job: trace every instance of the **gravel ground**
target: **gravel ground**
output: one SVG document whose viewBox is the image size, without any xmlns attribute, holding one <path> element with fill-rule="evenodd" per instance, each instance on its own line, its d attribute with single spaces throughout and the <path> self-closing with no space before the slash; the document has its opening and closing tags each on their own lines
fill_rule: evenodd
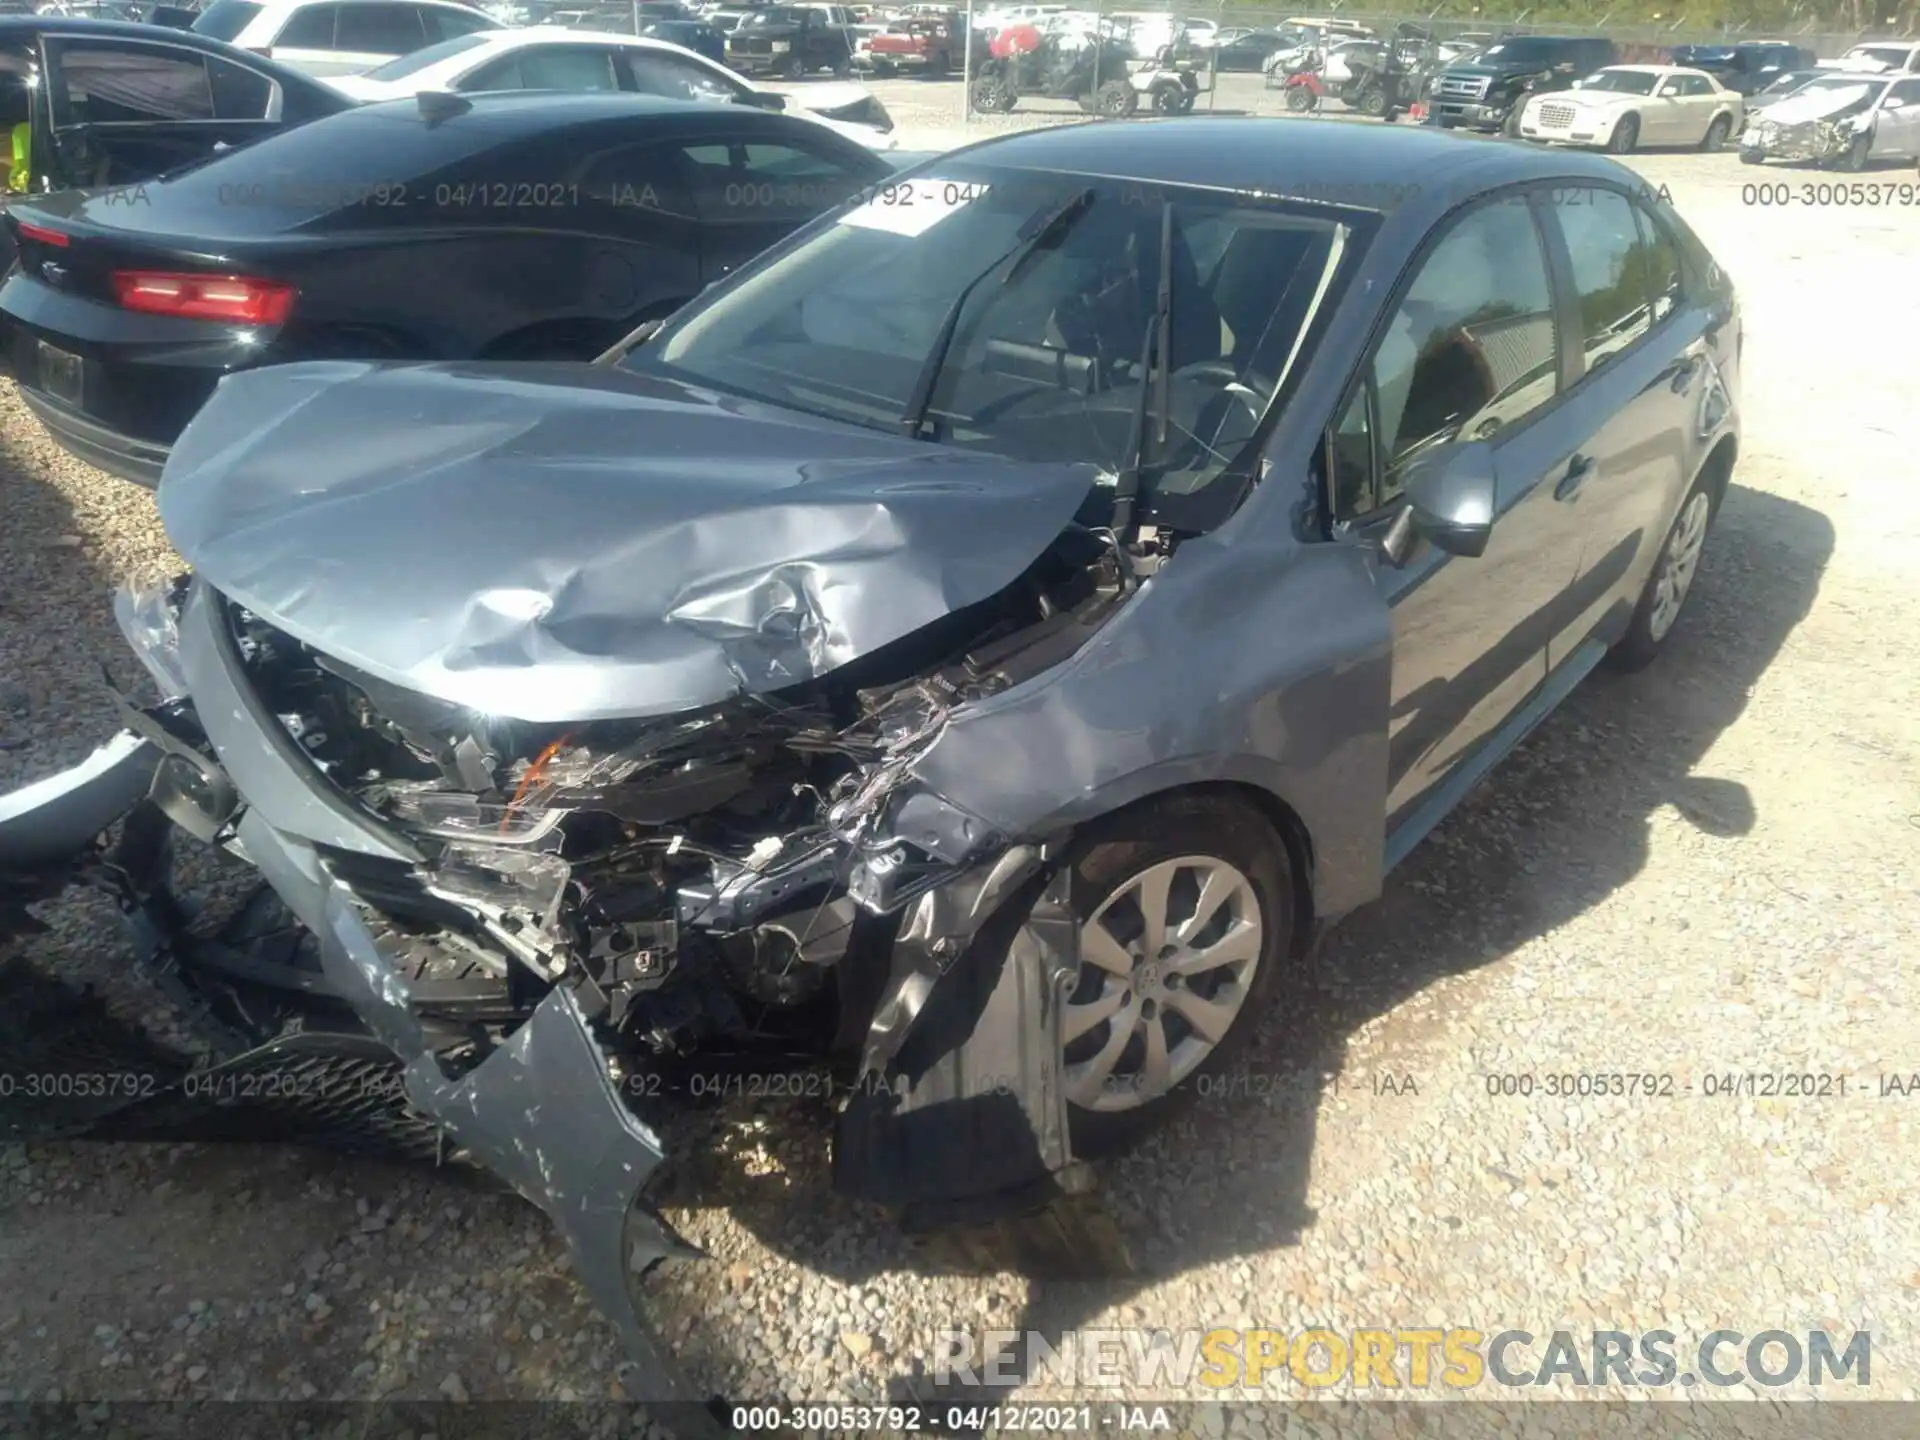
<svg viewBox="0 0 1920 1440">
<path fill-rule="evenodd" d="M 1087 1287 L 939 1273 L 828 1187 L 815 1127 L 773 1107 L 689 1119 L 664 1210 L 711 1259 L 679 1265 L 653 1288 L 657 1318 L 700 1380 L 727 1396 L 874 1398 L 952 1327 L 1411 1327 L 1872 1331 L 1872 1399 L 1914 1399 L 1920 1382 L 1920 1099 L 1879 1095 L 1879 1076 L 1920 1071 L 1920 780 L 1913 611 L 1920 526 L 1911 369 L 1885 337 L 1920 333 L 1920 209 L 1743 205 L 1744 171 L 1730 155 L 1640 158 L 1736 276 L 1748 315 L 1747 444 L 1687 618 L 1663 661 L 1637 678 L 1595 677 L 1393 877 L 1383 900 L 1345 923 L 1250 1054 L 1240 1095 L 1215 1101 L 1106 1175 L 1111 1204 L 1144 1261 L 1137 1280 Z M 44 1146 L 0 1152 L 0 1398 L 599 1398 L 612 1392 L 615 1338 L 584 1301 L 549 1225 L 530 1207 L 443 1175 L 277 1148 Z M 62 456 L 5 389 L 0 397 L 0 786 L 71 762 L 114 726 L 95 682 L 102 659 L 128 674 L 102 591 L 119 577 L 172 563 L 149 496 Z M 1674 1075 L 1673 1098 L 1492 1098 L 1487 1077 L 1579 1071 Z M 76 973 L 110 974 L 122 952 L 108 913 L 69 901 L 45 952 Z M 1845 1097 L 1784 1100 L 1702 1095 L 1708 1074 L 1845 1074 Z M 944 144 L 942 86 L 882 85 L 913 146 Z"/>
</svg>

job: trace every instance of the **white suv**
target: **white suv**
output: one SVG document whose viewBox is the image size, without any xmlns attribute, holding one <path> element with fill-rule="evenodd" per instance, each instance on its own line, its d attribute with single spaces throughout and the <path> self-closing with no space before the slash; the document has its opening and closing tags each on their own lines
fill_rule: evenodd
<svg viewBox="0 0 1920 1440">
<path fill-rule="evenodd" d="M 479 9 L 445 0 L 215 0 L 191 26 L 195 32 L 224 41 L 316 77 L 359 74 L 431 44 L 475 32 L 499 28 L 498 21 Z"/>
</svg>

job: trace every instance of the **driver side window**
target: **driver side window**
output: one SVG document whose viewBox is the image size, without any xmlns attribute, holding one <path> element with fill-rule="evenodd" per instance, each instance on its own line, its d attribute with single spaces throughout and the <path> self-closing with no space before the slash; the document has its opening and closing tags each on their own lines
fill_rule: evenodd
<svg viewBox="0 0 1920 1440">
<path fill-rule="evenodd" d="M 1456 220 L 1424 258 L 1391 319 L 1356 392 L 1328 437 L 1330 497 L 1338 522 L 1370 515 L 1400 499 L 1407 463 L 1437 445 L 1457 440 L 1488 440 L 1547 405 L 1558 391 L 1558 339 L 1546 263 L 1532 209 L 1522 196 L 1484 203 Z"/>
</svg>

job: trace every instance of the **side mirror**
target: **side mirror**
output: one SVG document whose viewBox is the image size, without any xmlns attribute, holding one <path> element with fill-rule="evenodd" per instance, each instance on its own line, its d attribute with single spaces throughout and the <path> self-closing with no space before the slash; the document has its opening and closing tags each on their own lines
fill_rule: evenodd
<svg viewBox="0 0 1920 1440">
<path fill-rule="evenodd" d="M 1413 536 L 1423 536 L 1442 551 L 1470 559 L 1484 554 L 1493 527 L 1496 497 L 1495 463 L 1491 448 L 1484 441 L 1446 444 L 1415 461 L 1404 490 L 1409 505 L 1392 530 L 1410 532 L 1399 543 L 1397 557 L 1389 546 L 1389 558 L 1400 564 Z"/>
</svg>

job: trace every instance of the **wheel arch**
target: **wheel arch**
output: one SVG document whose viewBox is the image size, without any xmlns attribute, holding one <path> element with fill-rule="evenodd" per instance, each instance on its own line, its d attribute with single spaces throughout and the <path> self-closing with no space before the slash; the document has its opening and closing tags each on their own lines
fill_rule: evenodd
<svg viewBox="0 0 1920 1440">
<path fill-rule="evenodd" d="M 1319 918 L 1315 898 L 1316 851 L 1313 834 L 1299 810 L 1268 784 L 1245 776 L 1198 778 L 1142 774 L 1122 791 L 1108 791 L 1100 808 L 1079 814 L 1063 838 L 1071 840 L 1072 835 L 1096 824 L 1107 824 L 1131 811 L 1188 797 L 1234 800 L 1259 816 L 1280 840 L 1288 858 L 1294 911 L 1289 947 L 1296 956 L 1304 952 Z"/>
<path fill-rule="evenodd" d="M 1709 452 L 1696 473 L 1695 485 L 1705 478 L 1709 486 L 1714 509 L 1717 514 L 1729 486 L 1738 451 L 1738 435 L 1730 432 L 1721 436 Z"/>
</svg>

